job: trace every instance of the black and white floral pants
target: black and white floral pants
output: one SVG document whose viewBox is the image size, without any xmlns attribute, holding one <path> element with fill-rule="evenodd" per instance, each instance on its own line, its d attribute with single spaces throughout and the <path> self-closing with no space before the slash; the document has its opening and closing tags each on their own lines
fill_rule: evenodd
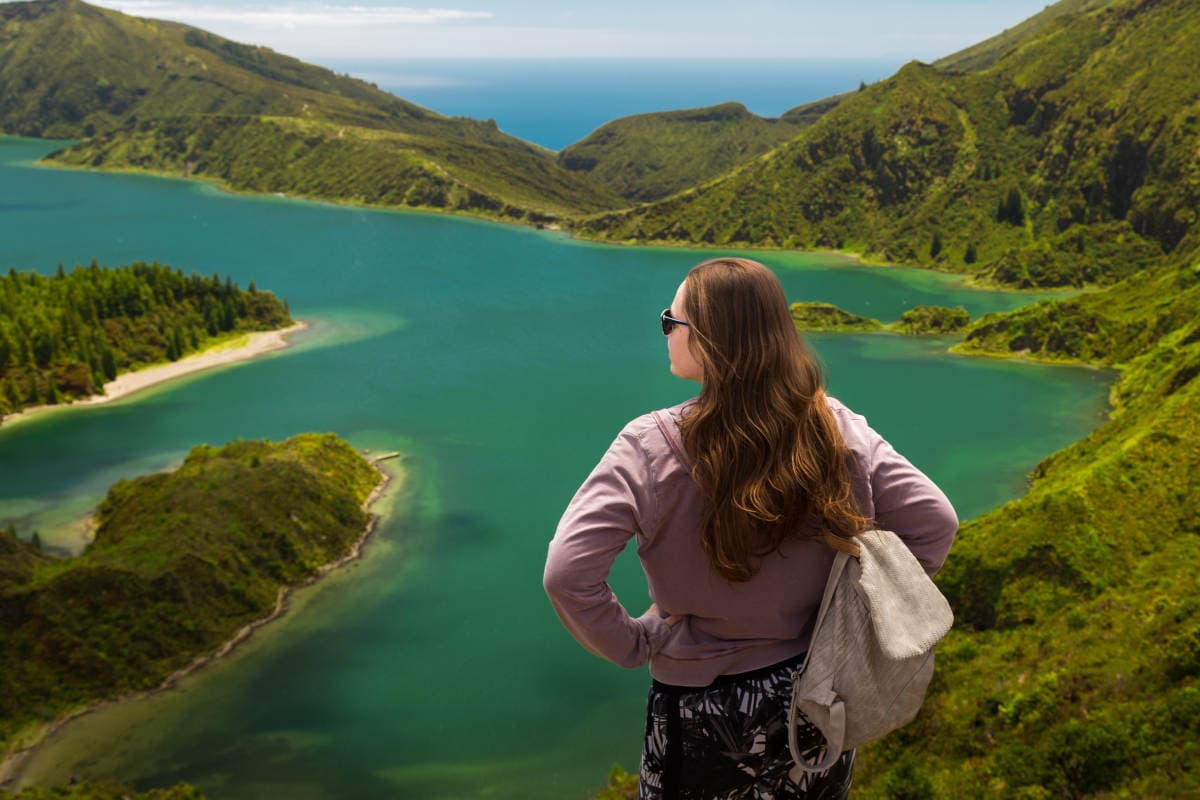
<svg viewBox="0 0 1200 800">
<path fill-rule="evenodd" d="M 655 681 L 648 695 L 646 727 L 639 778 L 639 800 L 844 800 L 849 794 L 854 751 L 846 751 L 826 772 L 805 774 L 798 785 L 788 777 L 793 764 L 788 745 L 787 724 L 793 673 L 803 665 L 803 655 L 769 667 L 736 675 L 722 676 L 707 687 L 675 687 Z M 801 716 L 796 741 L 804 758 L 820 757 L 824 749 L 823 738 L 815 727 Z"/>
</svg>

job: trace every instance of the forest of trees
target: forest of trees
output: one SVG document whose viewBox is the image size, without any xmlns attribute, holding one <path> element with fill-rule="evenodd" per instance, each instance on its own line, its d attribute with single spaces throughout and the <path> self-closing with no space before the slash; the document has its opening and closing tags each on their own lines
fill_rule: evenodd
<svg viewBox="0 0 1200 800">
<path fill-rule="evenodd" d="M 229 277 L 190 275 L 157 263 L 138 263 L 115 268 L 102 267 L 94 261 L 87 267 L 78 266 L 69 273 L 60 265 L 54 277 L 12 269 L 0 278 L 0 415 L 31 406 L 64 402 L 94 394 L 120 373 L 162 361 L 173 361 L 190 352 L 204 348 L 210 340 L 232 332 L 276 329 L 291 323 L 288 305 L 269 292 L 258 291 L 252 280 L 244 291 Z"/>
</svg>

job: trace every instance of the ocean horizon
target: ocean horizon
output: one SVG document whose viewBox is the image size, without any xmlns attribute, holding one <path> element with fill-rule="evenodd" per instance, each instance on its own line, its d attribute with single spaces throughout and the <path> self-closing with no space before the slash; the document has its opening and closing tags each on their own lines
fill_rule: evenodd
<svg viewBox="0 0 1200 800">
<path fill-rule="evenodd" d="M 323 59 L 316 63 L 375 84 L 380 88 L 442 114 L 493 120 L 507 133 L 556 151 L 576 142 L 609 121 L 634 114 L 701 107 L 737 101 L 759 116 L 775 117 L 799 105 L 857 89 L 862 82 L 871 83 L 893 75 L 908 59 L 895 56 L 866 59 L 680 59 L 658 58 L 634 59 L 475 59 L 471 58 L 357 59 Z"/>
</svg>

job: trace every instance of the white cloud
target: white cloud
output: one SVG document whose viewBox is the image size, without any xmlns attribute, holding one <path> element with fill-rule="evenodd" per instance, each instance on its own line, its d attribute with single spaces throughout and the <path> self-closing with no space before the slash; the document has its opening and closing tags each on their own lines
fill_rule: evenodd
<svg viewBox="0 0 1200 800">
<path fill-rule="evenodd" d="M 379 26 L 425 26 L 470 19 L 474 20 L 492 18 L 491 12 L 435 8 L 415 8 L 400 6 L 337 6 L 317 3 L 228 7 L 162 0 L 95 0 L 97 5 L 136 16 L 171 20 L 203 27 L 223 27 L 227 25 L 255 28 L 367 28 Z"/>
</svg>

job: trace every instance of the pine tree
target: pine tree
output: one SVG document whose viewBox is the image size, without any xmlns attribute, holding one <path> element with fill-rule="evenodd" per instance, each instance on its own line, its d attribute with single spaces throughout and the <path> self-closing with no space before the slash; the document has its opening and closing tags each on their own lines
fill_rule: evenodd
<svg viewBox="0 0 1200 800">
<path fill-rule="evenodd" d="M 110 381 L 116 378 L 117 370 L 114 352 L 109 346 L 105 345 L 101 357 L 101 365 L 104 377 Z"/>
<path fill-rule="evenodd" d="M 1024 225 L 1025 217 L 1022 198 L 1020 192 L 1016 187 L 1012 187 L 999 205 L 997 211 L 997 220 L 1019 226 Z"/>
<path fill-rule="evenodd" d="M 10 376 L 6 378 L 5 394 L 10 409 L 14 411 L 20 409 L 23 404 L 21 397 L 14 378 Z"/>
<path fill-rule="evenodd" d="M 41 551 L 43 547 L 42 541 L 39 533 L 36 529 L 32 534 L 30 540 L 30 545 Z"/>
<path fill-rule="evenodd" d="M 248 293 L 252 295 L 257 293 L 256 283 L 252 280 L 248 283 L 248 290 L 247 288 Z"/>
<path fill-rule="evenodd" d="M 3 371 L 12 360 L 16 352 L 16 345 L 6 329 L 0 327 L 0 371 Z"/>
</svg>

